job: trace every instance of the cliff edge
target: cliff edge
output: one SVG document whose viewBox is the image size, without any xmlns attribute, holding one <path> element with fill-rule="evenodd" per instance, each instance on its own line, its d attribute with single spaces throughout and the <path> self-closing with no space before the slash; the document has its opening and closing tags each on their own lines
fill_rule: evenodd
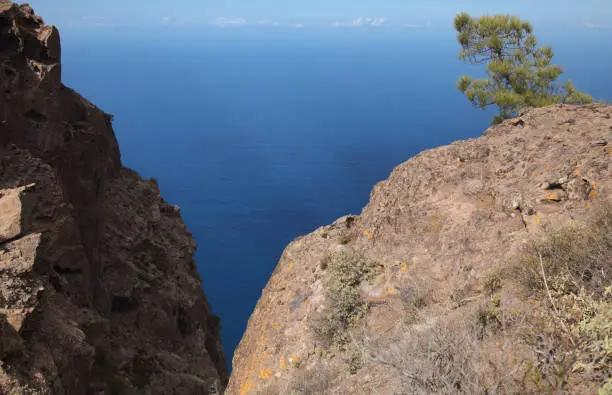
<svg viewBox="0 0 612 395">
<path fill-rule="evenodd" d="M 45 25 L 29 6 L 0 0 L 0 394 L 124 394 L 135 393 L 164 394 L 190 394 L 221 393 L 227 380 L 225 359 L 220 340 L 218 319 L 210 313 L 193 257 L 196 245 L 181 219 L 179 209 L 163 201 L 155 182 L 141 179 L 136 173 L 123 167 L 110 116 L 61 83 L 61 54 L 59 33 L 55 27 Z"/>
<path fill-rule="evenodd" d="M 612 251 L 611 169 L 612 107 L 604 105 L 572 106 L 559 105 L 531 110 L 488 130 L 480 137 L 425 151 L 397 167 L 387 180 L 376 185 L 361 215 L 345 217 L 291 243 L 284 252 L 249 321 L 248 327 L 235 355 L 227 394 L 392 394 L 558 393 L 612 393 L 612 356 L 608 339 L 612 338 Z"/>
</svg>

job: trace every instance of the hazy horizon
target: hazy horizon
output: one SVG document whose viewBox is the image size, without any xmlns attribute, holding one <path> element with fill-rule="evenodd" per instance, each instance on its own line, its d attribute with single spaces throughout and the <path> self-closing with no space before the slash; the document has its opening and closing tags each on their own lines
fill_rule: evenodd
<svg viewBox="0 0 612 395">
<path fill-rule="evenodd" d="M 45 0 L 28 1 L 38 14 L 43 15 L 47 23 L 55 24 L 61 28 L 96 28 L 137 27 L 141 28 L 162 27 L 171 28 L 205 26 L 223 28 L 245 26 L 301 28 L 311 27 L 346 28 L 391 28 L 419 29 L 434 28 L 444 29 L 451 28 L 454 14 L 464 11 L 475 15 L 488 14 L 513 14 L 530 21 L 537 27 L 564 28 L 612 29 L 612 2 L 605 0 L 585 0 L 581 2 L 566 0 L 543 0 L 536 2 L 529 0 L 501 1 L 471 0 L 468 4 L 454 0 L 422 1 L 389 0 L 385 2 L 370 0 L 349 0 L 288 2 L 279 0 L 261 0 L 256 3 L 248 0 L 207 1 L 185 0 L 177 7 L 175 3 L 134 0 L 127 3 L 117 0 L 83 2 L 78 0 L 56 0 L 52 4 Z"/>
</svg>

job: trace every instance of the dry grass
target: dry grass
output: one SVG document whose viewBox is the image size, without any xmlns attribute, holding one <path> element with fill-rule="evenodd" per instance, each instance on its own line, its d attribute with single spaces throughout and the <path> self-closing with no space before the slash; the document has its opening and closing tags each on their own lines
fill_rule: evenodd
<svg viewBox="0 0 612 395">
<path fill-rule="evenodd" d="M 402 393 L 421 394 L 471 394 L 482 393 L 484 385 L 478 363 L 478 351 L 480 346 L 468 319 L 449 322 L 435 322 L 425 329 L 405 328 L 400 328 L 395 337 L 390 343 L 373 340 L 368 342 L 368 353 L 371 363 L 385 366 L 394 371 L 399 383 L 397 390 Z"/>
<path fill-rule="evenodd" d="M 612 208 L 604 206 L 592 213 L 591 219 L 584 223 L 572 222 L 539 238 L 530 245 L 511 270 L 491 272 L 482 283 L 483 295 L 454 311 L 430 320 L 403 320 L 391 338 L 379 337 L 366 340 L 366 365 L 388 367 L 400 393 L 423 394 L 470 394 L 597 393 L 611 395 L 612 385 Z M 427 292 L 409 287 L 401 293 L 410 314 L 417 312 L 421 317 L 428 302 Z M 505 288 L 508 274 L 519 287 Z"/>
<path fill-rule="evenodd" d="M 359 286 L 374 274 L 374 265 L 355 253 L 335 255 L 324 262 L 327 306 L 319 319 L 313 322 L 312 330 L 319 345 L 337 351 L 334 355 L 343 360 L 348 368 L 347 374 L 355 374 L 375 366 L 384 367 L 398 394 L 476 394 L 595 393 L 612 395 L 612 207 L 602 206 L 584 223 L 572 222 L 533 241 L 509 269 L 491 272 L 477 288 L 484 292 L 476 298 L 463 298 L 464 302 L 448 306 L 448 310 L 440 311 L 441 305 L 432 304 L 432 287 L 422 282 L 414 281 L 399 289 L 403 318 L 391 333 L 372 334 L 358 341 L 352 338 L 357 332 L 351 329 L 367 311 L 368 306 L 358 295 Z M 329 393 L 330 380 L 326 375 L 310 370 L 293 385 L 294 393 Z"/>
<path fill-rule="evenodd" d="M 334 368 L 325 362 L 320 362 L 310 369 L 301 369 L 294 375 L 284 391 L 277 392 L 291 395 L 324 395 L 330 393 L 330 389 L 335 379 L 338 375 Z"/>
<path fill-rule="evenodd" d="M 403 320 L 404 324 L 411 324 L 417 322 L 421 311 L 431 303 L 432 299 L 432 285 L 426 281 L 422 281 L 419 283 L 412 283 L 404 287 L 398 288 L 400 299 L 402 303 L 403 311 Z"/>
<path fill-rule="evenodd" d="M 612 207 L 602 206 L 592 214 L 591 219 L 584 223 L 572 222 L 534 242 L 521 259 L 515 272 L 526 290 L 546 306 L 543 312 L 523 334 L 527 343 L 532 345 L 536 357 L 529 361 L 528 381 L 540 391 L 561 391 L 580 392 L 593 386 L 600 387 L 600 392 L 605 393 L 612 377 Z"/>
<path fill-rule="evenodd" d="M 571 222 L 561 228 L 546 235 L 532 244 L 523 257 L 518 272 L 523 285 L 537 293 L 546 289 L 540 263 L 540 254 L 546 275 L 550 278 L 549 285 L 551 292 L 560 294 L 577 293 L 583 288 L 600 296 L 604 294 L 605 288 L 611 285 L 612 277 L 612 206 L 603 206 L 593 213 L 591 220 L 585 223 L 577 222 Z"/>
</svg>

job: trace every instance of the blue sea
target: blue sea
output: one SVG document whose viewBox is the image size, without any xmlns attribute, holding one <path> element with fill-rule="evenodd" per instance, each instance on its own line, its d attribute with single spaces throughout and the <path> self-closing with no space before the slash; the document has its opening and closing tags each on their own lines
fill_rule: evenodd
<svg viewBox="0 0 612 395">
<path fill-rule="evenodd" d="M 457 59 L 458 48 L 452 31 L 429 29 L 326 29 L 239 28 L 166 30 L 106 29 L 63 32 L 64 82 L 115 116 L 114 127 L 119 140 L 124 164 L 139 171 L 144 177 L 156 177 L 166 200 L 181 207 L 185 221 L 198 243 L 197 261 L 213 311 L 221 316 L 223 341 L 228 360 L 239 342 L 250 315 L 285 246 L 294 239 L 349 213 L 359 214 L 374 184 L 386 178 L 394 167 L 424 149 L 480 135 L 488 125 L 493 113 L 474 109 L 454 86 L 460 74 L 482 75 L 481 68 L 465 65 Z M 555 47 L 557 63 L 563 65 L 574 84 L 598 98 L 612 100 L 612 31 L 604 30 L 550 31 L 541 33 L 540 40 Z"/>
</svg>

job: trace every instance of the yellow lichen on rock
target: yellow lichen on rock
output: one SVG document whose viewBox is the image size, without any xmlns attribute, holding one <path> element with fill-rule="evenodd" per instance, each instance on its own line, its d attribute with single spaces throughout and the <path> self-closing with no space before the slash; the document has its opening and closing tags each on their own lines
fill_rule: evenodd
<svg viewBox="0 0 612 395">
<path fill-rule="evenodd" d="M 260 369 L 259 378 L 264 379 L 268 379 L 272 376 L 273 372 L 272 370 L 268 369 Z"/>
</svg>

